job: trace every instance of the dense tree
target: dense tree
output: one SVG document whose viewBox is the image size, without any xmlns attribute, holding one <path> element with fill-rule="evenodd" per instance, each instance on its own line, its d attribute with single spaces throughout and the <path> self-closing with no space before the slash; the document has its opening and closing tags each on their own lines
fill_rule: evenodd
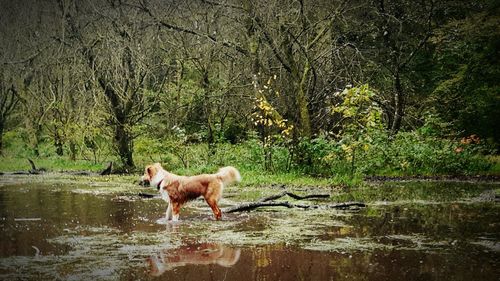
<svg viewBox="0 0 500 281">
<path fill-rule="evenodd" d="M 255 2 L 245 4 L 245 11 L 252 27 L 252 33 L 255 37 L 253 47 L 260 51 L 259 58 L 254 64 L 254 75 L 262 72 L 268 74 L 262 78 L 265 82 L 270 76 L 279 75 L 281 84 L 278 92 L 283 93 L 277 97 L 265 97 L 269 99 L 274 99 L 279 104 L 283 105 L 282 114 L 294 122 L 299 136 L 310 137 L 315 133 L 321 120 L 316 117 L 324 105 L 324 97 L 331 93 L 331 86 L 328 82 L 328 75 L 332 73 L 329 68 L 332 53 L 323 51 L 333 36 L 327 36 L 333 32 L 334 22 L 340 20 L 341 14 L 345 8 L 346 1 L 317 1 L 312 2 L 302 1 L 284 3 L 280 1 L 263 3 Z"/>
<path fill-rule="evenodd" d="M 344 38 L 360 49 L 364 60 L 364 77 L 379 90 L 378 102 L 384 109 L 387 128 L 394 134 L 400 130 L 405 114 L 406 108 L 410 100 L 413 91 L 411 83 L 408 78 L 408 74 L 412 72 L 412 62 L 428 41 L 434 29 L 436 4 L 434 0 L 420 1 L 400 1 L 375 0 L 359 3 L 360 9 L 350 16 L 347 24 L 343 27 L 345 36 Z"/>
<path fill-rule="evenodd" d="M 16 86 L 12 82 L 8 84 L 9 80 L 0 72 L 0 80 L 1 78 L 0 85 L 0 154 L 2 154 L 3 148 L 3 135 L 7 120 L 8 116 L 13 113 L 15 108 L 19 101 L 19 98 Z"/>
<path fill-rule="evenodd" d="M 18 128 L 37 156 L 39 143 L 50 141 L 56 154 L 88 158 L 85 150 L 90 149 L 96 162 L 99 150 L 108 140 L 126 171 L 134 168 L 134 141 L 141 134 L 161 143 L 183 131 L 185 141 L 204 141 L 208 146 L 208 160 L 217 150 L 217 143 L 226 139 L 234 142 L 251 131 L 257 131 L 263 144 L 272 135 L 286 137 L 287 149 L 293 150 L 302 141 L 324 136 L 337 140 L 342 138 L 350 124 L 335 108 L 344 103 L 341 93 L 347 88 L 370 84 L 370 100 L 383 110 L 386 130 L 393 136 L 402 130 L 411 130 L 423 124 L 424 117 L 431 113 L 452 124 L 455 131 L 492 138 L 496 143 L 500 137 L 495 129 L 498 120 L 498 5 L 493 1 L 466 2 L 427 0 L 415 2 L 404 0 L 376 0 L 368 1 L 284 0 L 262 1 L 225 0 L 213 1 L 203 0 L 177 1 L 150 0 L 94 1 L 55 0 L 33 2 L 28 8 L 17 2 L 2 1 L 0 56 L 2 65 L 0 87 L 0 134 L 9 115 L 18 112 L 24 128 Z"/>
<path fill-rule="evenodd" d="M 473 3 L 461 7 L 461 12 L 436 31 L 432 39 L 432 45 L 435 49 L 433 55 L 435 62 L 431 70 L 434 77 L 430 82 L 432 86 L 429 104 L 433 106 L 444 120 L 452 123 L 455 129 L 465 136 L 476 134 L 484 138 L 489 138 L 491 143 L 500 140 L 500 132 L 496 129 L 500 121 L 500 68 L 500 29 L 498 25 L 500 21 L 499 6 L 492 5 L 488 10 L 481 9 L 482 5 Z"/>
<path fill-rule="evenodd" d="M 154 73 L 161 70 L 162 66 L 161 61 L 157 63 L 151 55 L 155 49 L 155 40 L 148 23 L 143 21 L 135 9 L 120 2 L 96 3 L 83 4 L 77 1 L 67 3 L 59 1 L 60 10 L 68 26 L 69 38 L 75 38 L 74 42 L 67 42 L 78 49 L 82 56 L 96 86 L 100 87 L 106 102 L 105 108 L 107 114 L 106 123 L 110 127 L 114 145 L 125 170 L 129 170 L 135 167 L 133 159 L 133 141 L 136 136 L 133 132 L 133 127 L 155 107 L 147 103 L 153 101 L 157 91 L 163 87 L 164 79 Z"/>
<path fill-rule="evenodd" d="M 0 59 L 0 153 L 2 150 L 2 138 L 9 117 L 16 110 L 20 111 L 20 101 L 23 101 L 27 86 L 31 83 L 32 77 L 31 67 L 34 65 L 35 61 L 42 56 L 42 51 L 45 47 L 41 45 L 46 42 L 46 38 L 41 38 L 41 34 L 36 32 L 32 29 L 35 21 L 39 21 L 42 16 L 37 16 L 39 12 L 36 8 L 30 7 L 25 7 L 21 4 L 4 1 L 0 1 L 0 7 L 2 14 L 0 18 Z"/>
</svg>

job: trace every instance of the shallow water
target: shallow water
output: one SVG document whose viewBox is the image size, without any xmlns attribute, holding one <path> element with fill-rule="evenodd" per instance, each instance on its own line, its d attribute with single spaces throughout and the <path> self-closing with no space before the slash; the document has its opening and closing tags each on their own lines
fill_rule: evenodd
<svg viewBox="0 0 500 281">
<path fill-rule="evenodd" d="M 140 192 L 155 193 L 154 189 L 146 189 L 116 178 L 61 177 L 56 175 L 35 176 L 0 177 L 0 280 L 150 280 L 408 280 L 497 280 L 500 275 L 500 236 L 499 203 L 475 199 L 479 194 L 500 189 L 500 184 L 452 183 L 397 183 L 376 185 L 367 189 L 339 193 L 335 198 L 364 199 L 369 207 L 357 212 L 351 212 L 319 209 L 311 210 L 272 208 L 243 213 L 227 214 L 222 221 L 214 221 L 210 210 L 202 200 L 193 201 L 181 211 L 181 221 L 177 223 L 166 222 L 162 219 L 166 205 L 160 198 L 144 199 L 136 195 Z M 225 206 L 253 200 L 243 195 L 247 193 L 267 195 L 280 192 L 271 188 L 243 188 L 233 187 L 226 190 L 227 197 L 220 202 Z"/>
</svg>

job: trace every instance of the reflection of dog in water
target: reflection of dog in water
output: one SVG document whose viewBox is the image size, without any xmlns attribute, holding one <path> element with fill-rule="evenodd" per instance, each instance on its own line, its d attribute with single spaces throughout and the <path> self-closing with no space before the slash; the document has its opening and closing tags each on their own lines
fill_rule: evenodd
<svg viewBox="0 0 500 281">
<path fill-rule="evenodd" d="M 207 243 L 202 243 L 204 244 L 183 246 L 177 249 L 165 250 L 161 251 L 158 255 L 152 256 L 147 259 L 150 275 L 155 276 L 160 276 L 165 272 L 181 266 L 190 265 L 202 265 L 217 264 L 226 267 L 230 267 L 236 264 L 240 257 L 240 249 L 235 249 L 217 244 Z"/>
</svg>

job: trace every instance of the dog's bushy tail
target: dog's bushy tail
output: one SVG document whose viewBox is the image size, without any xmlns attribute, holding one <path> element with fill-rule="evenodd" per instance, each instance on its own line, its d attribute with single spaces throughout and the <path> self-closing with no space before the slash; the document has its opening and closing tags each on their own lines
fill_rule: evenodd
<svg viewBox="0 0 500 281">
<path fill-rule="evenodd" d="M 231 166 L 227 166 L 227 167 L 220 168 L 218 172 L 216 174 L 222 181 L 225 185 L 230 184 L 236 182 L 240 182 L 241 180 L 241 176 L 238 170 L 235 168 Z"/>
</svg>

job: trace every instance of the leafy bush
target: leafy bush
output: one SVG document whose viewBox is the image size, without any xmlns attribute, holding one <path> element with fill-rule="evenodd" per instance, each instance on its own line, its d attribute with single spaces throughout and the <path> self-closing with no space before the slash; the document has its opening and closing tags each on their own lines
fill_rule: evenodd
<svg viewBox="0 0 500 281">
<path fill-rule="evenodd" d="M 309 139 L 302 139 L 293 149 L 294 154 L 293 156 L 294 168 L 298 169 L 307 174 L 326 175 L 331 174 L 332 163 L 333 165 L 336 161 L 328 161 L 329 157 L 326 157 L 339 150 L 334 143 L 320 137 L 321 138 Z"/>
<path fill-rule="evenodd" d="M 391 140 L 382 133 L 375 138 L 373 142 L 365 152 L 363 150 L 362 161 L 358 162 L 358 168 L 360 173 L 369 175 L 380 174 L 404 174 L 408 175 L 425 174 L 470 174 L 488 170 L 490 165 L 479 151 L 483 148 L 479 145 L 467 145 L 462 151 L 457 150 L 460 144 L 459 140 L 434 137 L 435 136 L 422 135 L 420 131 L 402 132 L 398 134 Z"/>
<path fill-rule="evenodd" d="M 328 176 L 342 176 L 349 175 L 353 177 L 367 175 L 420 175 L 443 174 L 474 174 L 486 171 L 491 168 L 491 164 L 484 155 L 485 146 L 477 143 L 465 144 L 455 137 L 443 137 L 442 133 L 446 127 L 434 118 L 429 118 L 429 122 L 417 130 L 410 132 L 401 132 L 394 136 L 390 136 L 385 130 L 381 129 L 366 130 L 361 143 L 359 138 L 353 140 L 348 133 L 339 141 L 320 138 L 309 140 L 303 140 L 294 147 L 294 168 L 306 174 Z M 353 162 L 353 147 L 356 148 L 356 160 Z M 356 146 L 352 146 L 352 141 L 356 141 Z"/>
<path fill-rule="evenodd" d="M 134 156 L 138 170 L 152 162 L 162 162 L 168 170 L 183 174 L 214 172 L 221 166 L 232 165 L 250 174 L 304 175 L 304 174 L 334 178 L 342 182 L 348 182 L 366 175 L 418 175 L 441 174 L 473 174 L 489 170 L 491 165 L 484 155 L 486 150 L 483 144 L 465 142 L 442 133 L 443 129 L 438 120 L 432 118 L 420 129 L 410 132 L 401 132 L 391 137 L 382 129 L 365 130 L 363 137 L 353 138 L 349 133 L 338 139 L 330 139 L 326 137 L 319 137 L 312 139 L 301 139 L 294 144 L 281 140 L 273 141 L 266 147 L 255 133 L 249 132 L 247 140 L 238 144 L 223 142 L 216 143 L 215 154 L 211 154 L 206 143 L 191 143 L 186 141 L 188 137 L 182 129 L 167 138 L 157 138 L 150 136 L 141 136 L 136 139 L 134 147 Z M 32 156 L 27 146 L 19 145 L 22 132 L 10 131 L 5 134 L 6 153 L 4 170 L 13 170 L 27 165 L 26 158 Z M 34 160 L 43 167 L 58 169 L 57 167 L 72 167 L 65 157 L 56 157 L 52 143 L 46 142 L 39 144 L 42 157 Z M 113 160 L 108 155 L 100 163 L 94 164 L 92 159 L 82 160 L 74 167 L 79 170 L 90 166 L 94 170 L 102 169 L 102 162 Z M 266 153 L 271 153 L 271 170 L 266 167 L 265 160 Z M 352 147 L 356 148 L 356 162 L 352 161 Z M 356 168 L 353 175 L 353 162 Z M 354 140 L 357 146 L 351 145 Z"/>
</svg>

